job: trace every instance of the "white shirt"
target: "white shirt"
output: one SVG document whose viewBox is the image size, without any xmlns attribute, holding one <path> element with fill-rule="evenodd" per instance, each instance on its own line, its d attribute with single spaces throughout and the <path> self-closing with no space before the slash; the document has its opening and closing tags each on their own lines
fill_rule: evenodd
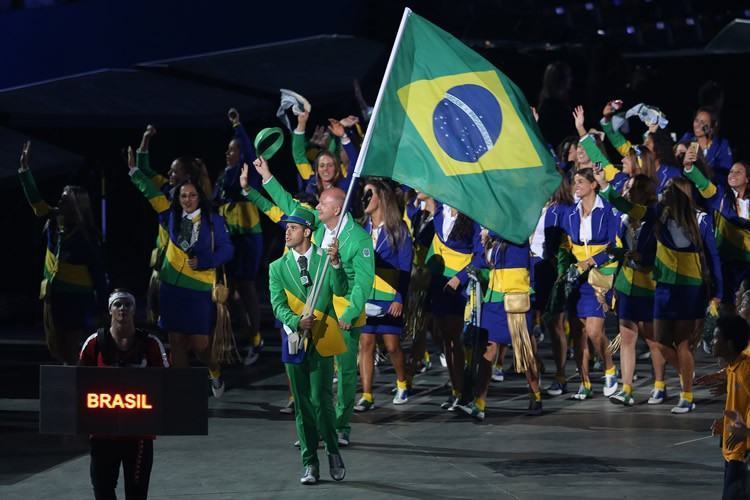
<svg viewBox="0 0 750 500">
<path fill-rule="evenodd" d="M 443 221 L 441 230 L 442 230 L 443 241 L 447 241 L 455 225 L 457 215 L 454 216 L 452 213 L 452 207 L 446 204 L 443 204 Z"/>
<path fill-rule="evenodd" d="M 194 245 L 198 239 L 200 230 L 200 220 L 194 221 L 195 218 L 200 216 L 201 211 L 200 207 L 191 213 L 188 213 L 183 210 L 182 216 L 193 222 L 191 238 L 189 242 L 190 246 Z"/>
<path fill-rule="evenodd" d="M 594 205 L 588 216 L 584 216 L 583 211 L 583 206 L 582 201 L 578 203 L 577 207 L 581 220 L 579 231 L 579 240 L 584 243 L 587 243 L 592 240 L 593 229 L 592 226 L 592 216 L 596 208 L 604 208 L 603 202 L 599 196 L 596 196 Z"/>
<path fill-rule="evenodd" d="M 307 269 L 309 273 L 310 260 L 312 255 L 313 249 L 312 244 L 304 254 L 300 254 L 293 249 L 290 249 L 294 257 L 296 265 L 297 265 L 298 271 L 301 271 L 299 264 L 299 258 L 303 256 L 307 259 Z"/>
<path fill-rule="evenodd" d="M 327 250 L 335 236 L 335 225 L 333 229 L 329 229 L 326 225 L 325 232 L 323 240 L 320 245 L 321 249 Z M 348 222 L 349 213 L 345 213 L 341 228 L 345 227 Z"/>
<path fill-rule="evenodd" d="M 381 231 L 384 226 L 384 222 L 381 222 L 379 226 L 375 227 L 373 226 L 371 229 L 371 235 L 374 247 L 377 247 L 377 242 L 379 238 L 379 235 Z"/>
<path fill-rule="evenodd" d="M 733 189 L 736 201 L 737 214 L 742 218 L 746 219 L 750 218 L 750 200 L 739 198 L 737 191 Z"/>
</svg>

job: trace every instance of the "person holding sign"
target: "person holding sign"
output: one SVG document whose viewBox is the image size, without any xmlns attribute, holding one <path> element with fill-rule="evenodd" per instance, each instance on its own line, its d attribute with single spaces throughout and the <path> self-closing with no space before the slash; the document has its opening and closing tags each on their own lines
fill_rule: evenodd
<svg viewBox="0 0 750 500">
<path fill-rule="evenodd" d="M 333 303 L 333 295 L 345 296 L 348 289 L 347 276 L 343 269 L 338 252 L 338 240 L 332 240 L 327 250 L 332 269 L 322 277 L 325 257 L 323 251 L 310 241 L 316 224 L 314 213 L 300 206 L 281 220 L 286 223 L 285 244 L 290 251 L 269 265 L 269 290 L 274 315 L 283 325 L 282 354 L 295 403 L 296 428 L 304 470 L 299 482 L 306 485 L 315 484 L 319 479 L 319 463 L 316 451 L 319 437 L 325 442 L 331 477 L 338 482 L 344 479 L 345 469 L 339 450 L 336 432 L 331 381 L 333 376 L 333 356 L 346 352 L 347 346 L 337 324 Z M 315 286 L 321 287 L 316 304 L 307 304 Z"/>
<path fill-rule="evenodd" d="M 78 365 L 83 366 L 106 367 L 169 367 L 169 363 L 162 343 L 154 336 L 135 328 L 134 318 L 136 302 L 134 296 L 126 290 L 116 288 L 108 298 L 108 308 L 111 320 L 108 330 L 103 328 L 88 337 L 80 353 Z M 91 461 L 90 474 L 96 500 L 116 498 L 115 491 L 121 462 L 123 467 L 125 493 L 128 500 L 146 499 L 153 460 L 153 436 L 112 437 L 91 435 Z"/>
</svg>

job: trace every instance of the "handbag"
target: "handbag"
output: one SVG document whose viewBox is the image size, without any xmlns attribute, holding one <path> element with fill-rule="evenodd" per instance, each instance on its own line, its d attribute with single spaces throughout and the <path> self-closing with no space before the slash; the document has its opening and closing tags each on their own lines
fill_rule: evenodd
<svg viewBox="0 0 750 500">
<path fill-rule="evenodd" d="M 211 295 L 212 300 L 216 305 L 216 320 L 212 334 L 212 340 L 211 357 L 213 362 L 219 364 L 232 364 L 238 362 L 240 358 L 236 345 L 232 328 L 230 313 L 227 304 L 229 296 L 229 290 L 226 284 L 227 281 L 225 269 L 223 265 L 216 269 Z M 213 224 L 211 227 L 211 251 L 213 252 L 215 248 Z"/>
<path fill-rule="evenodd" d="M 503 297 L 504 306 L 506 313 L 518 314 L 518 313 L 522 314 L 527 312 L 531 309 L 530 295 L 529 293 L 518 292 L 514 293 L 505 293 Z"/>
<path fill-rule="evenodd" d="M 595 288 L 600 288 L 609 291 L 613 287 L 614 281 L 614 274 L 606 274 L 602 273 L 600 269 L 596 268 L 591 268 L 588 275 L 587 280 L 590 285 Z"/>
</svg>

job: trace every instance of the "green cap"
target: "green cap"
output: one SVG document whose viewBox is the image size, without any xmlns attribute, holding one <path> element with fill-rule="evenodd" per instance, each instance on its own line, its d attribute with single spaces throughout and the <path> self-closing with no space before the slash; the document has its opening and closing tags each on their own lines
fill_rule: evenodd
<svg viewBox="0 0 750 500">
<path fill-rule="evenodd" d="M 305 208 L 301 207 L 297 207 L 290 215 L 286 215 L 281 218 L 281 223 L 293 223 L 298 224 L 313 230 L 315 229 L 315 215 L 309 210 Z"/>
</svg>

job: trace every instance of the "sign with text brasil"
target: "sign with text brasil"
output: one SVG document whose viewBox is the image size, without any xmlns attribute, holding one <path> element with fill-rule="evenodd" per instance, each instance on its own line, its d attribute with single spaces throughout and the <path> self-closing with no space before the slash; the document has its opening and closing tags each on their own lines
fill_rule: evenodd
<svg viewBox="0 0 750 500">
<path fill-rule="evenodd" d="M 525 243 L 537 223 L 541 209 L 560 182 L 555 165 L 522 93 L 509 79 L 481 56 L 441 29 L 415 14 L 409 12 L 382 94 L 382 101 L 373 118 L 372 137 L 364 159 L 362 174 L 389 177 L 408 185 L 454 207 L 484 226 L 517 243 Z"/>
</svg>

